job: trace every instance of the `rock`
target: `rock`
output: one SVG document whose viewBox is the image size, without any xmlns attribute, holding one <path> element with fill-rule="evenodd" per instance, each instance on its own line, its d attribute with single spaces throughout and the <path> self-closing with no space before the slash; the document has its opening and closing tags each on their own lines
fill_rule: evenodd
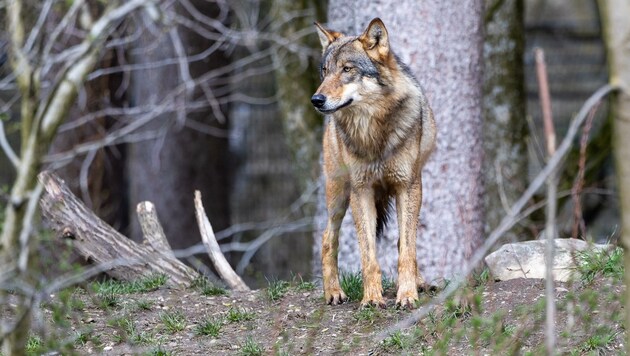
<svg viewBox="0 0 630 356">
<path fill-rule="evenodd" d="M 546 266 L 545 261 L 545 240 L 535 240 L 522 242 L 505 244 L 501 248 L 485 257 L 485 261 L 493 277 L 497 280 L 506 280 L 518 278 L 545 278 L 545 270 Z M 591 249 L 613 249 L 614 245 L 607 245 L 591 244 L 582 240 L 574 239 L 555 239 L 555 249 L 553 271 L 554 280 L 563 282 L 569 280 L 576 267 L 575 252 Z"/>
</svg>

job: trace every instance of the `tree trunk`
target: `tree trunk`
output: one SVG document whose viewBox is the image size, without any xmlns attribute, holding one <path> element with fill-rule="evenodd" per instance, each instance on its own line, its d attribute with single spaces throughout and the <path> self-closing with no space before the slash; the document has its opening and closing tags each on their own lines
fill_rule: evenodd
<svg viewBox="0 0 630 356">
<path fill-rule="evenodd" d="M 485 17 L 484 68 L 483 117 L 484 121 L 483 138 L 485 156 L 483 168 L 486 194 L 484 198 L 486 223 L 485 228 L 486 234 L 495 229 L 506 214 L 506 210 L 521 196 L 527 185 L 527 158 L 526 143 L 527 121 L 526 121 L 523 53 L 524 49 L 524 7 L 523 0 L 485 0 L 486 10 Z M 503 240 L 515 242 L 524 239 L 523 228 L 515 227 L 507 233 Z"/>
<path fill-rule="evenodd" d="M 227 135 L 227 122 L 220 122 L 209 108 L 189 112 L 184 119 L 174 112 L 159 116 L 147 127 L 145 132 L 160 133 L 159 138 L 128 145 L 126 170 L 129 189 L 129 212 L 133 214 L 136 203 L 146 200 L 153 202 L 160 216 L 169 216 L 169 221 L 164 224 L 165 233 L 173 249 L 182 249 L 201 242 L 195 219 L 194 207 L 192 202 L 195 188 L 204 193 L 204 203 L 210 220 L 217 230 L 225 229 L 229 224 L 228 187 L 230 183 Z M 128 93 L 133 106 L 157 105 L 163 101 L 165 96 L 184 80 L 180 77 L 177 63 L 165 66 L 134 71 L 131 75 L 132 86 Z M 171 43 L 168 32 L 156 39 L 151 31 L 146 31 L 134 51 L 133 62 L 137 64 L 149 64 L 168 58 L 177 58 L 177 54 Z M 230 63 L 222 51 L 215 51 L 207 60 L 190 62 L 190 76 L 196 78 L 214 68 L 219 68 Z M 210 41 L 195 34 L 190 30 L 180 27 L 177 31 L 188 55 L 196 54 L 213 45 Z M 216 18 L 217 8 L 215 4 L 198 1 L 192 1 L 197 9 L 206 16 Z M 131 237 L 138 242 L 141 238 L 141 229 L 135 217 L 131 217 Z M 190 127 L 191 122 L 213 128 L 216 135 L 210 135 Z M 198 98 L 204 93 L 197 87 L 190 97 Z M 221 106 L 220 110 L 226 113 L 227 107 Z"/>
<path fill-rule="evenodd" d="M 419 268 L 426 280 L 431 281 L 459 274 L 480 240 L 484 226 L 483 212 L 482 157 L 483 153 L 481 103 L 483 24 L 482 0 L 467 0 L 454 7 L 446 3 L 430 1 L 419 2 L 407 0 L 398 2 L 388 1 L 376 4 L 369 1 L 356 1 L 351 5 L 337 0 L 329 2 L 329 28 L 356 35 L 363 31 L 372 17 L 381 16 L 388 30 L 392 48 L 411 69 L 424 88 L 434 112 L 438 129 L 436 149 L 423 171 L 423 199 L 417 244 Z M 339 252 L 341 270 L 358 270 L 360 259 L 352 222 L 348 213 L 342 227 Z M 392 276 L 396 274 L 398 232 L 394 218 L 379 245 L 379 261 L 384 274 Z M 320 202 L 317 216 L 316 255 L 320 256 L 319 245 L 326 218 L 325 206 Z"/>
<path fill-rule="evenodd" d="M 625 301 L 626 350 L 630 350 L 630 333 L 628 329 L 630 322 L 630 299 L 628 295 L 628 286 L 630 286 L 630 146 L 626 143 L 630 135 L 630 23 L 627 16 L 630 12 L 630 3 L 625 0 L 600 0 L 600 10 L 607 48 L 611 84 L 618 85 L 620 89 L 613 101 L 614 129 L 614 150 L 616 161 L 616 170 L 621 211 L 621 241 L 624 248 L 624 257 L 626 294 Z"/>
<path fill-rule="evenodd" d="M 323 117 L 313 109 L 309 99 L 316 90 L 319 83 L 318 59 L 314 59 L 307 53 L 303 53 L 306 62 L 300 60 L 296 55 L 285 50 L 276 54 L 275 59 L 278 67 L 275 71 L 278 88 L 279 106 L 289 148 L 293 155 L 293 160 L 300 191 L 303 191 L 316 180 L 319 169 L 319 159 L 321 151 L 322 127 Z M 302 0 L 296 1 L 282 0 L 274 2 L 274 8 L 278 22 L 286 22 L 280 29 L 280 35 L 288 39 L 296 33 L 312 26 L 313 21 L 323 21 L 323 15 L 325 11 L 325 3 L 312 0 Z M 288 22 L 283 17 L 287 14 L 299 11 L 306 11 L 312 9 L 315 16 L 303 16 Z M 316 36 L 312 35 L 302 38 L 299 42 L 315 49 L 319 46 Z"/>
</svg>

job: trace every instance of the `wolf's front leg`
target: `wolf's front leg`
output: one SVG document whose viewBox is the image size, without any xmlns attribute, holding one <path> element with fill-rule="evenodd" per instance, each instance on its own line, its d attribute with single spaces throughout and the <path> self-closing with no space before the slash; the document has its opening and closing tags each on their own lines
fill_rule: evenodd
<svg viewBox="0 0 630 356">
<path fill-rule="evenodd" d="M 386 307 L 382 294 L 382 284 L 380 267 L 377 260 L 376 249 L 376 212 L 373 188 L 353 188 L 351 194 L 350 203 L 357 233 L 361 256 L 361 263 L 364 289 L 363 296 L 361 303 L 362 306 L 372 305 L 384 308 Z"/>
<path fill-rule="evenodd" d="M 349 203 L 349 183 L 345 177 L 336 173 L 327 177 L 326 186 L 326 195 L 328 215 L 328 223 L 322 239 L 322 268 L 324 291 L 324 296 L 327 304 L 337 305 L 346 301 L 347 297 L 341 288 L 339 283 L 338 262 L 339 230 Z"/>
<path fill-rule="evenodd" d="M 327 304 L 335 305 L 344 303 L 347 299 L 347 297 L 340 286 L 338 272 L 338 241 L 340 222 L 337 222 L 330 218 L 322 239 L 322 268 L 324 292 L 324 297 Z"/>
<path fill-rule="evenodd" d="M 400 187 L 396 193 L 397 212 L 399 228 L 399 238 L 398 245 L 399 249 L 398 270 L 398 286 L 396 302 L 397 306 L 404 308 L 414 308 L 419 299 L 417 289 L 418 271 L 417 267 L 416 246 L 416 238 L 418 219 L 422 196 L 421 180 L 419 176 L 416 181 L 407 186 Z"/>
</svg>

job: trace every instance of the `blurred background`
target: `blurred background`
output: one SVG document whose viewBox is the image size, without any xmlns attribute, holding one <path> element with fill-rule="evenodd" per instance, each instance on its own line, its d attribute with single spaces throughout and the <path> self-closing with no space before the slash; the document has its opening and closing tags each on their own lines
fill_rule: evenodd
<svg viewBox="0 0 630 356">
<path fill-rule="evenodd" d="M 200 243 L 192 202 L 194 189 L 202 192 L 206 210 L 227 259 L 250 285 L 264 284 L 267 277 L 317 276 L 316 214 L 322 215 L 319 170 L 323 117 L 312 109 L 309 99 L 319 84 L 318 63 L 321 51 L 312 23 L 317 21 L 356 35 L 372 17 L 382 16 L 394 41 L 393 50 L 406 51 L 405 31 L 393 1 L 379 2 L 380 8 L 393 7 L 391 13 L 374 13 L 360 1 L 225 1 L 181 0 L 160 2 L 157 6 L 134 12 L 118 23 L 104 44 L 95 69 L 91 71 L 42 162 L 42 168 L 55 170 L 97 215 L 134 241 L 142 238 L 134 207 L 143 200 L 153 201 L 173 249 L 181 249 Z M 483 77 L 474 83 L 482 93 L 480 113 L 483 121 L 484 163 L 477 169 L 483 178 L 483 232 L 489 232 L 505 214 L 507 206 L 517 198 L 545 163 L 544 139 L 533 51 L 536 46 L 545 50 L 553 112 L 559 142 L 572 118 L 591 93 L 608 81 L 605 49 L 597 0 L 486 0 L 484 14 L 478 14 L 483 43 Z M 575 145 L 559 178 L 559 237 L 577 237 L 599 242 L 616 241 L 619 215 L 611 148 L 611 123 L 606 102 L 599 109 L 589 136 L 580 218 L 576 219 L 571 191 L 578 175 L 579 145 Z M 40 29 L 44 35 L 35 37 L 29 48 L 32 61 L 40 67 L 41 97 L 46 97 L 72 57 L 72 49 L 80 43 L 92 23 L 110 7 L 99 1 L 37 1 L 25 1 L 26 41 L 30 30 Z M 0 116 L 9 142 L 18 153 L 21 145 L 20 91 L 10 60 L 11 28 L 0 28 Z M 538 210 L 522 220 L 502 241 L 537 239 L 544 227 L 544 211 Z M 16 172 L 5 154 L 0 154 L 0 205 L 6 205 Z M 530 206 L 544 201 L 542 191 Z M 433 83 L 420 80 L 431 94 Z M 350 18 L 344 15 L 343 9 L 354 9 Z M 410 13 L 423 21 L 423 13 Z M 411 67 L 418 74 L 423 66 Z M 203 253 L 194 257 L 204 261 Z M 0 11 L 7 12 L 5 1 Z"/>
</svg>

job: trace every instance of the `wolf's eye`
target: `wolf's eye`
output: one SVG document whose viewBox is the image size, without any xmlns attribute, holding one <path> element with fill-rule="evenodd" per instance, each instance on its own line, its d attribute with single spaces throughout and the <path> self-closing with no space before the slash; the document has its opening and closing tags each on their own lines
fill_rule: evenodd
<svg viewBox="0 0 630 356">
<path fill-rule="evenodd" d="M 350 72 L 352 68 L 348 66 L 344 66 L 343 69 L 344 72 Z"/>
<path fill-rule="evenodd" d="M 326 67 L 322 67 L 322 74 L 324 74 L 325 76 L 327 69 Z"/>
</svg>

